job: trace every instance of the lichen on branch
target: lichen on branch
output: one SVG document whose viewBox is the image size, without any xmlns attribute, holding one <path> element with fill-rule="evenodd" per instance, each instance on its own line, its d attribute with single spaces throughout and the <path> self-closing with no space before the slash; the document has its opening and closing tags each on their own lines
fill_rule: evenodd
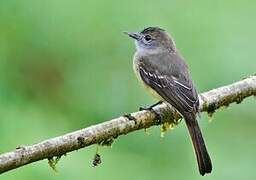
<svg viewBox="0 0 256 180">
<path fill-rule="evenodd" d="M 116 138 L 122 135 L 141 129 L 146 129 L 152 126 L 158 125 L 155 114 L 149 111 L 141 111 L 130 114 L 135 119 L 131 120 L 123 116 L 95 125 L 73 132 L 28 146 L 23 146 L 18 148 L 13 151 L 5 153 L 0 155 L 0 174 L 19 167 L 44 159 L 48 159 L 51 166 L 54 170 L 59 158 L 53 158 L 56 157 L 60 157 L 69 152 L 95 144 L 106 145 L 111 145 Z M 235 83 L 205 92 L 199 95 L 200 97 L 200 112 L 208 112 L 208 114 L 212 114 L 219 108 L 223 106 L 227 106 L 235 101 L 238 104 L 247 97 L 252 96 L 256 96 L 256 76 L 254 75 Z M 161 114 L 161 117 L 164 117 L 162 122 L 163 124 L 168 123 L 174 126 L 178 124 L 181 117 L 173 108 L 165 104 L 162 104 L 155 107 L 154 110 Z M 97 157 L 97 162 L 100 162 L 100 157 Z M 163 126 L 163 132 L 167 127 L 168 126 Z"/>
</svg>

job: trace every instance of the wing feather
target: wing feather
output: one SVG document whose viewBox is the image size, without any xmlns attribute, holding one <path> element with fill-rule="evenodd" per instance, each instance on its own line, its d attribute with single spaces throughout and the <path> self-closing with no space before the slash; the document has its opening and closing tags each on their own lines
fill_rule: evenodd
<svg viewBox="0 0 256 180">
<path fill-rule="evenodd" d="M 154 69 L 152 66 L 148 66 L 141 64 L 139 67 L 139 72 L 141 77 L 144 82 L 145 83 L 153 89 L 164 99 L 180 112 L 186 111 L 187 112 L 197 111 L 198 101 L 198 97 L 195 89 L 191 81 L 181 81 L 177 78 L 167 73 L 163 72 L 160 73 L 158 68 L 157 70 L 156 66 Z"/>
</svg>

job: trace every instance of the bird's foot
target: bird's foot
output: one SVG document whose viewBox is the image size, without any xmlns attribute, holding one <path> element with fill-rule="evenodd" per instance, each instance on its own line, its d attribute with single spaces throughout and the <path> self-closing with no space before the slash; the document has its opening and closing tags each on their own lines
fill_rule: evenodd
<svg viewBox="0 0 256 180">
<path fill-rule="evenodd" d="M 145 110 L 149 111 L 155 114 L 155 119 L 157 120 L 156 123 L 158 125 L 162 124 L 162 122 L 163 118 L 161 114 L 155 111 L 153 108 L 158 105 L 162 103 L 162 101 L 160 101 L 156 103 L 147 107 L 140 107 L 139 109 L 140 111 Z"/>
</svg>

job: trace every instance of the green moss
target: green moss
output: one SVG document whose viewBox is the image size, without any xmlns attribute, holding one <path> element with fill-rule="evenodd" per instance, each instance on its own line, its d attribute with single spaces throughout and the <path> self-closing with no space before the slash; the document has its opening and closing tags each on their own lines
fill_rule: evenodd
<svg viewBox="0 0 256 180">
<path fill-rule="evenodd" d="M 209 117 L 212 117 L 214 113 L 217 108 L 215 103 L 212 103 L 208 105 L 207 112 Z"/>
<path fill-rule="evenodd" d="M 179 123 L 181 120 L 179 119 L 177 120 L 172 121 L 174 122 L 165 122 L 162 124 L 161 125 L 161 130 L 160 128 L 161 135 L 159 136 L 164 137 L 165 132 L 166 132 L 170 129 L 174 129 Z"/>
<path fill-rule="evenodd" d="M 57 163 L 58 163 L 62 156 L 61 154 L 60 156 L 59 156 L 48 158 L 48 163 L 50 167 L 51 167 L 53 171 L 57 173 L 58 171 L 56 167 Z"/>
<path fill-rule="evenodd" d="M 150 134 L 147 128 L 144 128 L 144 130 L 145 134 L 149 135 Z"/>
<path fill-rule="evenodd" d="M 99 145 L 104 146 L 112 146 L 112 145 L 114 142 L 114 138 L 113 137 L 108 139 L 107 139 L 100 142 Z"/>
<path fill-rule="evenodd" d="M 171 123 L 167 122 L 163 122 L 165 123 L 161 124 L 161 128 L 160 129 L 161 135 L 159 136 L 164 137 L 165 132 L 170 129 Z"/>
</svg>

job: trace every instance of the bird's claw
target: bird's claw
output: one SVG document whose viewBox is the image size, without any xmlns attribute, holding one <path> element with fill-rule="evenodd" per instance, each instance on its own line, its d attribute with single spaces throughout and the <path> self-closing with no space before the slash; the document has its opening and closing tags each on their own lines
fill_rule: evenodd
<svg viewBox="0 0 256 180">
<path fill-rule="evenodd" d="M 152 106 L 148 106 L 150 107 L 140 107 L 139 109 L 140 111 L 144 110 L 149 111 L 155 114 L 156 124 L 158 125 L 162 124 L 162 122 L 163 118 L 161 114 L 155 111 Z"/>
<path fill-rule="evenodd" d="M 149 107 L 139 107 L 139 111 L 148 110 L 149 111 L 153 110 L 153 107 L 151 106 L 147 106 Z"/>
<path fill-rule="evenodd" d="M 163 119 L 162 115 L 154 110 L 153 108 L 158 105 L 162 103 L 162 101 L 160 101 L 152 105 L 145 107 L 139 107 L 139 111 L 140 111 L 144 110 L 149 111 L 155 114 L 155 119 L 157 120 L 156 123 L 157 125 L 161 124 Z"/>
</svg>

